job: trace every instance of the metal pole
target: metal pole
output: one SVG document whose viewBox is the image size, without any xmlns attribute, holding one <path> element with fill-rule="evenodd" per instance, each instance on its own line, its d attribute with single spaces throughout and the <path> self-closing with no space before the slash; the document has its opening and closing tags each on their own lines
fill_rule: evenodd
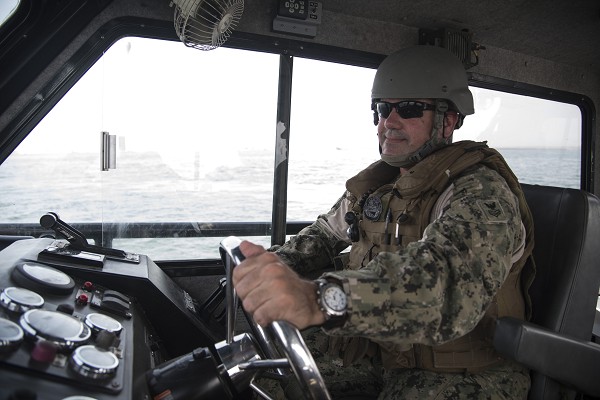
<svg viewBox="0 0 600 400">
<path fill-rule="evenodd" d="M 290 129 L 290 117 L 292 82 L 293 58 L 288 55 L 280 55 L 279 84 L 275 156 L 272 223 L 271 245 L 284 243 L 286 235 L 287 209 L 288 152 L 289 147 Z"/>
</svg>

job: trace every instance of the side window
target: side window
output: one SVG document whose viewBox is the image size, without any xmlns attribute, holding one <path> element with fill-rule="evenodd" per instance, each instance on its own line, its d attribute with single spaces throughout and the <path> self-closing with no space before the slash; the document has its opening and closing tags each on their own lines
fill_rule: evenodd
<svg viewBox="0 0 600 400">
<path fill-rule="evenodd" d="M 320 214 L 328 211 L 345 191 L 345 181 L 379 158 L 377 132 L 370 107 L 371 86 L 376 71 L 372 69 L 299 58 L 295 58 L 294 61 L 290 131 L 289 177 L 288 186 L 288 221 L 312 221 Z"/>
<path fill-rule="evenodd" d="M 582 115 L 580 110 L 576 105 L 474 87 L 470 87 L 474 96 L 475 114 L 467 117 L 463 126 L 453 134 L 455 140 L 471 139 L 481 141 L 486 140 L 490 146 L 497 149 L 503 156 L 511 167 L 521 183 L 535 184 L 575 188 L 580 188 L 581 165 Z"/>
<path fill-rule="evenodd" d="M 346 180 L 379 158 L 377 137 L 370 109 L 371 87 L 375 71 L 371 69 L 297 58 L 294 61 L 290 139 L 288 198 L 288 221 L 312 221 L 320 214 L 327 211 L 343 193 Z M 463 126 L 454 132 L 454 141 L 467 140 L 486 141 L 503 155 L 519 179 L 523 183 L 580 188 L 582 120 L 580 109 L 574 105 L 480 88 L 471 86 L 475 105 L 475 114 L 467 117 Z"/>
<path fill-rule="evenodd" d="M 66 223 L 82 224 L 84 234 L 113 247 L 146 254 L 155 260 L 201 258 L 218 258 L 218 238 L 202 232 L 214 228 L 214 223 L 265 222 L 271 219 L 278 68 L 279 56 L 270 54 L 220 48 L 206 53 L 188 48 L 178 42 L 128 37 L 117 41 L 68 93 L 0 167 L 0 190 L 3 194 L 2 215 L 10 222 L 35 225 L 46 211 L 55 211 Z M 100 132 L 114 135 L 117 168 L 100 171 Z M 268 228 L 252 237 L 257 242 L 270 243 Z"/>
</svg>

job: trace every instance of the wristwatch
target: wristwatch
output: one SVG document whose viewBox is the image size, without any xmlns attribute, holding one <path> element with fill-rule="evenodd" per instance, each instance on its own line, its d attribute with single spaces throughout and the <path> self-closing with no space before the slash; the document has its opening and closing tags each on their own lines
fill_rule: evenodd
<svg viewBox="0 0 600 400">
<path fill-rule="evenodd" d="M 342 286 L 334 282 L 321 278 L 315 281 L 317 284 L 317 298 L 322 311 L 325 313 L 326 319 L 325 323 L 323 325 L 324 328 L 329 329 L 341 326 L 344 324 L 346 317 L 348 301 Z"/>
</svg>

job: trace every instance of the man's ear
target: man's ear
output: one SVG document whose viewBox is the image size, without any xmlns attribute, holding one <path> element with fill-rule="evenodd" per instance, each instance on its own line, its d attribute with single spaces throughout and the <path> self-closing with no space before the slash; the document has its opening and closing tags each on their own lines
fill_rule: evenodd
<svg viewBox="0 0 600 400">
<path fill-rule="evenodd" d="M 452 135 L 458 121 L 458 114 L 455 112 L 446 112 L 444 116 L 444 125 L 443 134 L 444 138 L 448 138 Z"/>
</svg>

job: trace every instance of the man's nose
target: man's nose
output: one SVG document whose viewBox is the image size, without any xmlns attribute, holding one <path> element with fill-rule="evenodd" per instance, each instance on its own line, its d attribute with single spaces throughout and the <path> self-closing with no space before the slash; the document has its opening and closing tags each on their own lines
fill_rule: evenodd
<svg viewBox="0 0 600 400">
<path fill-rule="evenodd" d="M 390 129 L 396 129 L 403 124 L 403 120 L 396 111 L 395 109 L 392 109 L 390 113 L 386 119 L 385 118 L 384 124 L 385 128 Z"/>
</svg>

